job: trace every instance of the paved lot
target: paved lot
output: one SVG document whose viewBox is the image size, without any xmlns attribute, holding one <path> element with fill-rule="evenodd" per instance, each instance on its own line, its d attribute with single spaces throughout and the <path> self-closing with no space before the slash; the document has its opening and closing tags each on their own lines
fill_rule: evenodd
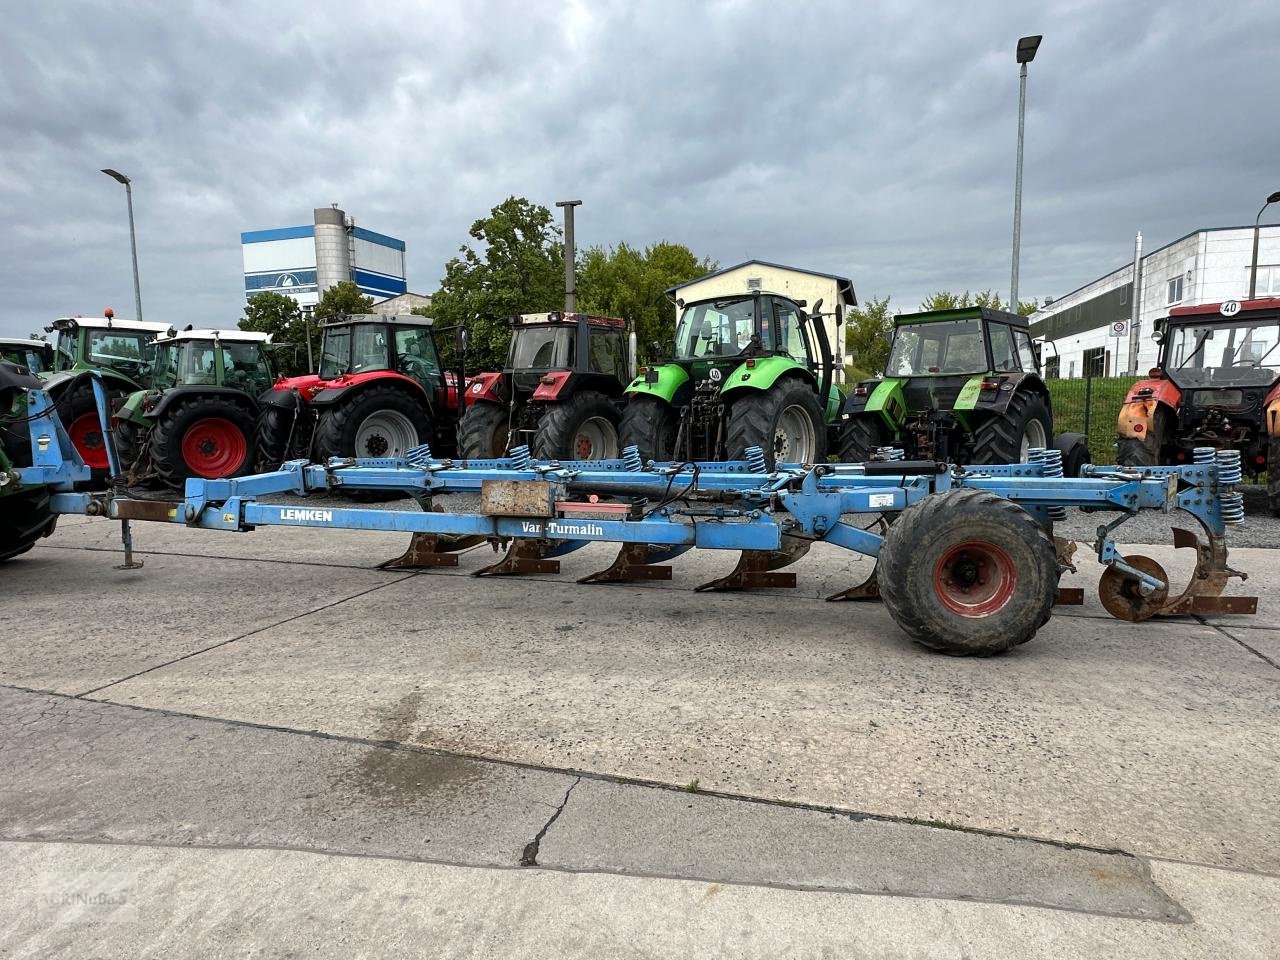
<svg viewBox="0 0 1280 960">
<path fill-rule="evenodd" d="M 4 568 L 0 668 L 0 858 L 12 883 L 0 921 L 0 954 L 47 956 L 89 939 L 103 955 L 266 954 L 676 955 L 1139 956 L 1273 956 L 1280 929 L 1280 818 L 1273 800 L 1280 764 L 1274 733 L 1280 678 L 1280 630 L 1267 599 L 1280 585 L 1280 563 L 1265 549 L 1232 552 L 1263 602 L 1259 617 L 1124 624 L 1107 618 L 1096 601 L 1060 611 L 1032 642 L 997 660 L 955 660 L 910 645 L 878 605 L 821 602 L 869 569 L 840 552 L 817 550 L 797 567 L 799 588 L 744 595 L 694 595 L 690 588 L 731 566 L 729 554 L 681 557 L 671 583 L 578 587 L 570 581 L 612 559 L 604 547 L 569 556 L 555 578 L 476 580 L 466 574 L 490 559 L 487 548 L 464 555 L 459 569 L 409 575 L 375 569 L 405 546 L 405 536 L 264 529 L 242 537 L 141 524 L 143 571 L 115 571 L 115 525 L 75 518 L 26 558 Z M 1169 548 L 1141 548 L 1179 571 L 1190 567 Z M 1091 589 L 1097 574 L 1083 561 L 1079 583 Z"/>
</svg>

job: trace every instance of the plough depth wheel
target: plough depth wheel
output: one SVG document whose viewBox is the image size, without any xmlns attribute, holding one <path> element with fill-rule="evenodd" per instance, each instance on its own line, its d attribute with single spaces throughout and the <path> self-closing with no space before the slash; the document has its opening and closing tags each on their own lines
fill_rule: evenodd
<svg viewBox="0 0 1280 960">
<path fill-rule="evenodd" d="M 1029 640 L 1048 618 L 1055 599 L 1059 571 L 1054 542 L 1032 516 L 1011 501 L 981 490 L 960 489 L 930 495 L 903 512 L 887 531 L 880 554 L 879 583 L 882 599 L 897 624 L 917 643 L 949 654 L 986 656 L 1000 653 Z"/>
<path fill-rule="evenodd" d="M 1124 556 L 1124 562 L 1133 568 L 1164 582 L 1164 588 L 1144 593 L 1137 578 L 1115 566 L 1107 566 L 1099 580 L 1099 597 L 1105 609 L 1115 618 L 1132 622 L 1143 621 L 1157 614 L 1165 607 L 1168 597 L 1168 575 L 1160 564 L 1151 558 L 1140 555 Z"/>
</svg>

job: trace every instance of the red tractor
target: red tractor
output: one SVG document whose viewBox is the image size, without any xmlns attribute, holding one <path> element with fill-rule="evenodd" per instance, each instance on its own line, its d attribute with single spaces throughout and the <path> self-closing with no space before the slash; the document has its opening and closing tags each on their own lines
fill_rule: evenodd
<svg viewBox="0 0 1280 960">
<path fill-rule="evenodd" d="M 401 457 L 410 449 L 427 442 L 437 454 L 454 454 L 458 402 L 457 379 L 442 370 L 434 335 L 432 319 L 415 315 L 354 315 L 324 325 L 320 373 L 278 380 L 259 400 L 261 409 L 257 427 L 260 468 L 273 469 L 288 459 L 368 458 Z"/>
<path fill-rule="evenodd" d="M 1174 307 L 1167 318 L 1157 321 L 1153 337 L 1161 343 L 1159 361 L 1147 378 L 1131 387 L 1118 419 L 1117 461 L 1124 466 L 1173 465 L 1192 461 L 1194 447 L 1240 450 L 1243 470 L 1253 477 L 1267 471 L 1270 509 L 1280 515 L 1280 297 Z"/>
<path fill-rule="evenodd" d="M 467 408 L 459 423 L 459 452 L 463 457 L 485 459 L 503 456 L 510 446 L 529 445 L 534 458 L 562 460 L 614 459 L 620 456 L 619 427 L 624 390 L 631 373 L 634 344 L 628 342 L 623 319 L 554 312 L 514 316 L 507 365 L 502 371 L 476 374 L 468 383 L 466 397 Z"/>
</svg>

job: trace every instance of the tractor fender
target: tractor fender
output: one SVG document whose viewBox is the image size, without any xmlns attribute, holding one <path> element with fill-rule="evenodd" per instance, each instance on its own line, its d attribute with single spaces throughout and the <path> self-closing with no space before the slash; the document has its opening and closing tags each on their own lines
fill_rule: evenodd
<svg viewBox="0 0 1280 960">
<path fill-rule="evenodd" d="M 503 404 L 507 402 L 507 393 L 504 374 L 500 372 L 482 372 L 474 375 L 469 379 L 466 389 L 466 403 L 469 405 L 479 401 Z"/>
<path fill-rule="evenodd" d="M 590 391 L 597 392 L 611 398 L 619 397 L 623 389 L 617 378 L 606 374 L 588 372 L 584 373 L 571 371 L 551 371 L 542 377 L 531 397 L 531 401 L 548 402 L 564 402 L 580 391 Z"/>
<path fill-rule="evenodd" d="M 689 373 L 677 364 L 662 364 L 648 368 L 646 373 L 637 376 L 626 388 L 625 393 L 629 396 L 649 395 L 658 398 L 669 404 L 673 404 L 676 392 L 689 381 Z M 655 378 L 651 383 L 649 377 Z"/>
<path fill-rule="evenodd" d="M 1150 434 L 1157 412 L 1162 406 L 1170 416 L 1176 416 L 1180 401 L 1180 390 L 1170 381 L 1162 378 L 1141 380 L 1131 387 L 1118 415 L 1117 434 L 1120 439 L 1132 438 L 1145 441 Z"/>
<path fill-rule="evenodd" d="M 329 385 L 320 390 L 311 397 L 311 403 L 317 406 L 333 405 L 358 393 L 364 388 L 374 384 L 398 386 L 416 398 L 421 399 L 430 409 L 431 401 L 422 385 L 408 377 L 393 371 L 380 370 L 329 381 Z"/>
<path fill-rule="evenodd" d="M 768 356 L 746 360 L 725 378 L 720 391 L 724 394 L 743 388 L 764 391 L 772 388 L 778 379 L 786 375 L 799 375 L 816 387 L 817 382 L 812 372 L 795 360 L 784 356 Z"/>
<path fill-rule="evenodd" d="M 214 396 L 226 398 L 243 405 L 252 415 L 257 416 L 258 404 L 251 396 L 233 387 L 193 384 L 170 388 L 161 392 L 157 404 L 144 411 L 144 416 L 149 420 L 153 421 L 160 417 L 175 403 L 185 398 L 193 396 L 209 397 Z M 132 401 L 136 396 L 145 396 L 146 391 L 133 395 L 128 399 Z M 126 419 L 121 411 L 117 418 Z"/>
<path fill-rule="evenodd" d="M 841 411 L 842 419 L 857 415 L 876 415 L 885 425 L 890 435 L 896 434 L 901 428 L 906 419 L 907 409 L 903 381 L 891 378 L 866 380 L 858 384 L 845 399 Z"/>
<path fill-rule="evenodd" d="M 89 382 L 92 368 L 82 367 L 56 372 L 43 379 L 43 389 L 55 400 L 75 382 Z M 139 384 L 116 373 L 101 369 L 100 374 L 105 387 L 109 390 L 116 390 L 131 394 L 140 389 Z"/>
<path fill-rule="evenodd" d="M 148 390 L 138 390 L 128 395 L 123 403 L 113 412 L 113 419 L 117 421 L 127 421 L 135 423 L 141 426 L 148 426 L 145 403 L 149 396 L 158 396 L 160 391 Z"/>
<path fill-rule="evenodd" d="M 1270 389 L 1264 401 L 1264 416 L 1267 433 L 1269 437 L 1280 437 L 1280 382 Z"/>
<path fill-rule="evenodd" d="M 1050 395 L 1042 380 L 1033 372 L 1010 372 L 972 376 L 962 388 L 953 406 L 956 411 L 980 413 L 1001 413 L 1007 410 L 1016 395 L 1029 392 L 1038 394 L 1051 409 Z M 983 389 L 983 384 L 998 381 L 999 385 L 994 389 Z"/>
<path fill-rule="evenodd" d="M 297 407 L 301 398 L 301 387 L 286 381 L 278 381 L 275 385 L 258 396 L 257 402 L 260 407 L 275 407 L 292 411 Z"/>
</svg>

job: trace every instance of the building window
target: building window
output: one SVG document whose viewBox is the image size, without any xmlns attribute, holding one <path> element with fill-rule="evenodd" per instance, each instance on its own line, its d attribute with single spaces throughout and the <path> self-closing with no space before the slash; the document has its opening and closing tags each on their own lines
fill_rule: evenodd
<svg viewBox="0 0 1280 960">
<path fill-rule="evenodd" d="M 747 279 L 747 290 L 762 290 L 762 278 L 756 277 L 751 277 Z"/>
<path fill-rule="evenodd" d="M 1060 377 L 1060 357 L 1056 356 L 1052 356 L 1045 359 L 1044 364 L 1044 375 L 1046 379 L 1056 379 Z"/>
<path fill-rule="evenodd" d="M 1103 377 L 1105 372 L 1105 348 L 1100 347 L 1083 351 L 1083 365 L 1082 376 L 1087 377 Z"/>
<path fill-rule="evenodd" d="M 1184 275 L 1180 275 L 1167 281 L 1167 305 L 1171 305 L 1179 303 L 1183 300 L 1184 290 Z"/>
<path fill-rule="evenodd" d="M 1280 265 L 1260 265 L 1257 269 L 1256 291 L 1255 296 L 1259 297 L 1280 296 Z M 1248 292 L 1252 267 L 1245 267 L 1244 296 Z"/>
</svg>

